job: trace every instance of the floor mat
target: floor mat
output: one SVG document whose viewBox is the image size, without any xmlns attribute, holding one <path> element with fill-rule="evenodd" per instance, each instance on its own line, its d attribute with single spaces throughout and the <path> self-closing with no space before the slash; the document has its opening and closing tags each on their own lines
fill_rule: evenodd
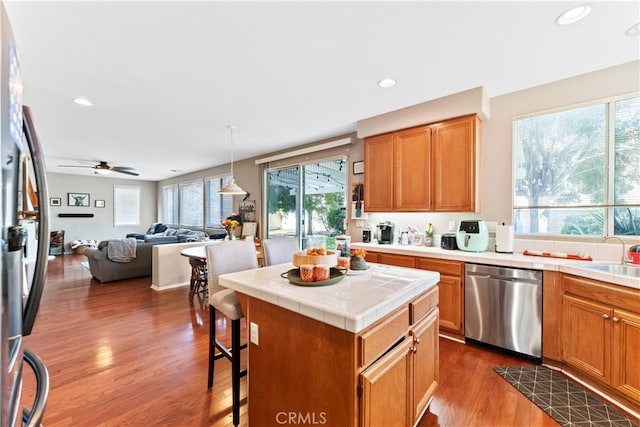
<svg viewBox="0 0 640 427">
<path fill-rule="evenodd" d="M 631 420 L 623 414 L 604 403 L 601 399 L 588 393 L 570 381 L 559 372 L 543 366 L 527 366 L 525 367 L 495 367 L 494 371 L 501 376 L 561 425 L 574 427 L 592 426 L 639 427 L 638 423 Z"/>
</svg>

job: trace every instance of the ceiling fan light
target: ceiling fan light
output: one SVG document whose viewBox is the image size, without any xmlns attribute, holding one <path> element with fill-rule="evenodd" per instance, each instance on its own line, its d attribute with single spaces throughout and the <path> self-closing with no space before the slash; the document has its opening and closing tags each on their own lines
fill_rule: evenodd
<svg viewBox="0 0 640 427">
<path fill-rule="evenodd" d="M 110 174 L 112 171 L 110 169 L 100 168 L 96 168 L 95 171 L 96 174 L 105 175 Z"/>
<path fill-rule="evenodd" d="M 231 180 L 217 192 L 218 194 L 231 195 L 244 195 L 247 193 L 238 185 L 237 185 L 234 178 L 231 178 Z"/>
</svg>

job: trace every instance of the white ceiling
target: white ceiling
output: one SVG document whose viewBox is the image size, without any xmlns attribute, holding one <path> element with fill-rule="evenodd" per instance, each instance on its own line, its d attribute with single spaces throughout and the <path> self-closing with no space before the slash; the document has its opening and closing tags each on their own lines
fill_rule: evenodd
<svg viewBox="0 0 640 427">
<path fill-rule="evenodd" d="M 235 160 L 247 158 L 355 131 L 358 120 L 483 85 L 491 97 L 639 59 L 639 38 L 624 36 L 625 30 L 640 21 L 639 2 L 594 2 L 592 15 L 573 25 L 561 27 L 553 22 L 559 13 L 582 2 L 194 2 L 94 2 L 18 2 L 4 1 L 12 25 L 21 62 L 25 104 L 31 107 L 50 172 L 93 174 L 92 169 L 55 167 L 59 164 L 81 164 L 72 160 L 106 161 L 119 166 L 136 167 L 142 179 L 153 181 L 230 162 L 230 137 L 226 125 L 235 124 Z M 399 83 L 391 89 L 377 88 L 377 80 L 391 76 Z M 95 103 L 90 109 L 72 103 L 71 98 L 83 96 Z M 113 174 L 109 177 L 131 178 L 127 175 Z"/>
</svg>

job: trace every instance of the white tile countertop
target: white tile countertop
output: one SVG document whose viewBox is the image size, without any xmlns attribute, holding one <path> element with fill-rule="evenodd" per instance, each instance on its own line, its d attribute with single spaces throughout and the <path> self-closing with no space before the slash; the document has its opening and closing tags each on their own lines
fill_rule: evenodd
<svg viewBox="0 0 640 427">
<path fill-rule="evenodd" d="M 340 282 L 326 286 L 300 286 L 292 284 L 280 275 L 295 267 L 288 263 L 228 274 L 218 276 L 220 284 L 236 291 L 348 331 L 357 333 L 437 284 L 440 278 L 439 273 L 430 271 L 368 263 L 369 268 L 365 274 L 346 275 Z"/>
<path fill-rule="evenodd" d="M 364 249 L 373 252 L 381 252 L 395 254 L 428 257 L 491 265 L 540 270 L 557 271 L 628 287 L 640 289 L 640 279 L 633 277 L 585 268 L 591 264 L 616 264 L 612 260 L 594 261 L 575 260 L 556 258 L 524 255 L 520 253 L 506 254 L 486 251 L 482 252 L 467 252 L 459 250 L 446 250 L 439 247 L 431 247 L 408 245 L 368 243 L 352 243 L 350 248 Z"/>
</svg>

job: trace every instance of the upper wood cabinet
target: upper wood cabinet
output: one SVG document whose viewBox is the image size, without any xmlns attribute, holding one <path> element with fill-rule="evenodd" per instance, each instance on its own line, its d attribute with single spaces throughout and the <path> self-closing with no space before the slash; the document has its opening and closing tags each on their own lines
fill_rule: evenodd
<svg viewBox="0 0 640 427">
<path fill-rule="evenodd" d="M 380 135 L 365 139 L 365 210 L 372 212 L 411 211 L 476 211 L 477 144 L 479 140 L 479 122 L 476 116 L 472 115 L 428 125 L 420 126 Z"/>
<path fill-rule="evenodd" d="M 479 125 L 479 121 L 476 116 L 467 116 L 439 123 L 433 125 L 432 155 L 432 193 L 433 201 L 431 210 L 444 212 L 449 211 L 476 211 L 477 146 Z"/>
</svg>

